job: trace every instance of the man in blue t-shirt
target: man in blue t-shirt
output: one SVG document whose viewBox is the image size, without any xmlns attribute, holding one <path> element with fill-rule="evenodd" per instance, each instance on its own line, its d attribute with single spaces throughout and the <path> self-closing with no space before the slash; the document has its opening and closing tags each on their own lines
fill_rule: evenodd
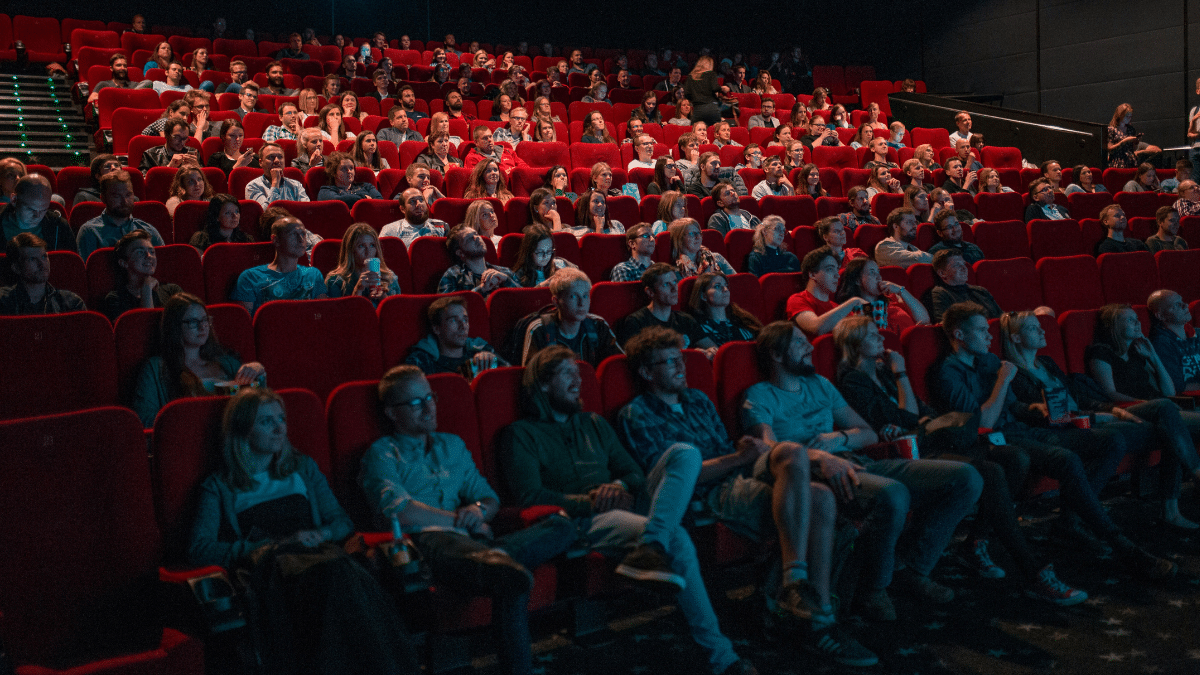
<svg viewBox="0 0 1200 675">
<path fill-rule="evenodd" d="M 254 267 L 243 271 L 239 277 L 231 299 L 244 305 L 252 315 L 264 302 L 275 300 L 321 299 L 327 297 L 323 276 L 318 269 L 297 264 L 307 251 L 307 232 L 303 224 L 293 216 L 276 220 L 271 226 L 271 240 L 276 250 L 275 258 L 270 264 Z"/>
</svg>

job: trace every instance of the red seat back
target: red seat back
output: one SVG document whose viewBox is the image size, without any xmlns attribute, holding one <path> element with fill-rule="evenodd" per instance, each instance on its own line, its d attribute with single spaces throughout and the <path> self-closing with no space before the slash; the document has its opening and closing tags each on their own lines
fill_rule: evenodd
<svg viewBox="0 0 1200 675">
<path fill-rule="evenodd" d="M 648 304 L 648 299 L 643 289 L 640 281 L 624 282 L 614 282 L 604 281 L 594 285 L 592 291 L 591 311 L 603 317 L 611 326 L 615 326 L 617 322 L 638 309 Z"/>
<path fill-rule="evenodd" d="M 812 149 L 812 161 L 819 167 L 828 167 L 836 169 L 857 169 L 857 156 L 854 149 L 848 146 L 817 146 Z"/>
<path fill-rule="evenodd" d="M 450 257 L 445 245 L 446 237 L 420 237 L 414 240 L 409 250 L 411 266 L 412 288 L 414 293 L 436 293 L 438 284 L 445 271 L 454 264 Z M 449 198 L 444 198 L 434 203 L 439 203 Z"/>
<path fill-rule="evenodd" d="M 997 260 L 983 260 L 975 263 L 974 268 L 977 283 L 990 291 L 998 304 L 1004 311 L 1016 311 L 1033 310 L 1043 304 L 1041 284 L 1033 261 L 1026 257 Z"/>
<path fill-rule="evenodd" d="M 1125 253 L 1108 253 L 1100 255 L 1097 259 L 1103 295 L 1105 303 L 1146 304 L 1150 294 L 1161 287 L 1157 268 L 1153 255 L 1147 251 Z"/>
<path fill-rule="evenodd" d="M 571 169 L 571 157 L 567 143 L 562 141 L 554 142 L 524 142 L 517 145 L 516 155 L 527 163 L 530 167 L 543 168 L 559 165 Z"/>
<path fill-rule="evenodd" d="M 1200 267 L 1200 249 L 1192 249 L 1184 251 L 1161 251 L 1154 255 L 1161 285 L 1178 293 L 1189 303 L 1200 298 L 1200 274 L 1196 274 Z"/>
<path fill-rule="evenodd" d="M 1085 254 L 1089 252 L 1084 245 L 1079 224 L 1074 219 L 1064 220 L 1031 220 L 1026 226 L 1030 247 L 1030 255 L 1035 260 L 1047 257 L 1059 257 Z"/>
<path fill-rule="evenodd" d="M 1020 169 L 1022 166 L 1022 156 L 1019 148 L 1013 147 L 985 146 L 982 151 L 981 163 L 985 166 L 997 169 Z"/>
<path fill-rule="evenodd" d="M 186 244 L 171 244 L 155 248 L 157 263 L 156 278 L 162 283 L 176 283 L 186 292 L 196 295 L 202 299 L 206 297 L 203 266 L 197 249 Z M 116 288 L 118 276 L 114 264 L 114 248 L 101 248 L 92 253 L 86 264 L 88 279 L 89 296 L 87 302 L 89 306 L 98 308 L 104 306 L 104 298 L 108 293 Z"/>
<path fill-rule="evenodd" d="M 579 241 L 581 262 L 581 268 L 594 283 L 608 280 L 613 267 L 623 262 L 629 258 L 629 251 L 624 235 L 612 234 L 597 234 L 593 233 L 584 235 Z"/>
<path fill-rule="evenodd" d="M 763 217 L 770 215 L 778 215 L 784 219 L 789 229 L 793 229 L 798 226 L 814 224 L 818 219 L 816 203 L 812 197 L 806 195 L 786 197 L 767 195 L 760 200 L 760 209 Z"/>
<path fill-rule="evenodd" d="M 1087 369 L 1084 354 L 1087 347 L 1092 344 L 1098 313 L 1096 309 L 1066 311 L 1057 317 L 1057 321 L 1060 328 L 1067 372 L 1076 373 L 1086 373 Z"/>
<path fill-rule="evenodd" d="M 56 413 L 117 403 L 115 347 L 111 325 L 103 315 L 93 312 L 74 312 L 55 315 L 1 317 L 0 326 L 7 343 L 21 348 L 7 350 L 0 366 L 0 396 L 6 403 L 0 410 L 0 420 Z M 38 364 L 35 372 L 28 364 Z"/>
<path fill-rule="evenodd" d="M 782 319 L 787 319 L 786 312 L 786 304 L 791 295 L 803 291 L 807 283 L 807 279 L 798 272 L 793 273 L 770 273 L 762 276 L 759 280 L 762 301 L 760 317 L 766 322 Z"/>
<path fill-rule="evenodd" d="M 552 300 L 549 287 L 539 287 L 537 288 L 511 288 L 497 289 L 487 298 L 487 308 L 491 335 L 495 337 L 496 342 L 503 344 L 519 319 L 550 304 Z"/>
<path fill-rule="evenodd" d="M 1151 192 L 1118 192 L 1115 196 L 1116 203 L 1120 205 L 1128 218 L 1139 217 L 1153 218 L 1159 206 L 1159 194 Z"/>
<path fill-rule="evenodd" d="M 931 369 L 949 349 L 945 334 L 940 326 L 916 325 L 905 330 L 901 337 L 909 378 L 915 394 L 923 400 L 929 401 L 929 391 L 926 383 Z"/>
<path fill-rule="evenodd" d="M 987 258 L 999 260 L 1019 257 L 1028 258 L 1030 254 L 1030 247 L 1025 223 L 1021 220 L 1008 220 L 1004 221 L 979 221 L 974 224 L 972 232 L 975 244 L 979 246 Z"/>
<path fill-rule="evenodd" d="M 758 367 L 755 344 L 751 342 L 730 342 L 720 347 L 714 361 L 716 405 L 727 430 L 735 437 L 744 431 L 740 422 L 740 408 L 745 389 L 763 379 Z"/>
<path fill-rule="evenodd" d="M 1024 200 L 1021 194 L 1014 192 L 1012 193 L 981 193 L 976 196 L 976 204 L 978 217 L 987 221 L 1024 220 Z"/>
<path fill-rule="evenodd" d="M 275 251 L 274 245 L 270 241 L 251 243 L 221 243 L 215 244 L 206 249 L 203 261 L 205 296 L 209 302 L 227 302 L 240 274 L 246 269 L 270 263 L 274 259 Z"/>
<path fill-rule="evenodd" d="M 1071 309 L 1095 309 L 1105 304 L 1100 279 L 1095 259 L 1086 255 L 1044 258 L 1037 261 L 1036 266 L 1040 277 L 1044 302 L 1060 314 Z"/>
<path fill-rule="evenodd" d="M 325 239 L 340 239 L 345 231 L 354 222 L 351 216 L 349 208 L 344 202 L 335 200 L 310 202 L 286 201 L 273 202 L 270 206 L 284 208 L 303 223 L 306 228 Z"/>
<path fill-rule="evenodd" d="M 950 141 L 948 130 L 940 128 L 922 128 L 916 127 L 911 130 L 911 134 L 913 147 L 917 147 L 921 145 L 928 144 L 932 146 L 935 151 L 941 148 L 953 147 Z"/>
<path fill-rule="evenodd" d="M 1097 218 L 1103 208 L 1113 203 L 1113 195 L 1107 192 L 1098 192 L 1092 193 L 1078 192 L 1067 195 L 1069 212 L 1074 219 L 1079 220 L 1086 218 Z"/>
<path fill-rule="evenodd" d="M 611 421 L 615 421 L 617 412 L 636 397 L 641 391 L 642 384 L 639 376 L 631 371 L 627 357 L 622 354 L 607 358 L 597 369 L 596 377 L 599 382 L 602 406 L 601 414 Z M 703 391 L 716 404 L 716 396 L 712 365 L 703 352 L 693 349 L 682 350 L 687 374 L 687 387 Z"/>
<path fill-rule="evenodd" d="M 413 345 L 429 333 L 426 315 L 427 307 L 443 295 L 405 295 L 387 297 L 379 306 L 377 312 L 384 370 L 403 363 Z M 466 300 L 470 337 L 477 337 L 491 341 L 487 306 L 482 296 L 471 291 L 463 291 L 450 295 L 461 296 Z"/>
</svg>

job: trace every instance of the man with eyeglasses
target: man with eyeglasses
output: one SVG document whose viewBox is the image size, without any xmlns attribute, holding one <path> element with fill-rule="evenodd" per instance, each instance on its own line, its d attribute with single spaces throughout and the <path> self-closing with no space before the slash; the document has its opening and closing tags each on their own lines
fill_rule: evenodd
<svg viewBox="0 0 1200 675">
<path fill-rule="evenodd" d="M 1179 198 L 1173 203 L 1172 207 L 1176 211 L 1180 218 L 1190 215 L 1200 215 L 1200 187 L 1194 180 L 1184 180 L 1179 185 L 1177 192 Z"/>
<path fill-rule="evenodd" d="M 284 176 L 284 166 L 285 156 L 282 147 L 275 143 L 269 142 L 260 147 L 259 162 L 264 174 L 250 181 L 245 188 L 246 198 L 256 201 L 265 209 L 274 201 L 311 201 L 301 182 Z"/>
<path fill-rule="evenodd" d="M 277 109 L 282 125 L 270 125 L 263 132 L 262 137 L 265 142 L 273 142 L 280 139 L 297 140 L 302 129 L 299 118 L 299 109 L 296 103 L 289 101 L 279 104 Z"/>
<path fill-rule="evenodd" d="M 515 149 L 521 141 L 532 140 L 531 134 L 527 133 L 529 114 L 523 107 L 516 107 L 509 114 L 509 123 L 507 127 L 501 127 L 495 130 L 493 137 L 494 143 L 507 142 Z"/>
<path fill-rule="evenodd" d="M 0 315 L 7 316 L 42 314 L 55 314 L 87 310 L 83 300 L 73 292 L 54 288 L 49 282 L 50 268 L 46 242 L 31 232 L 23 232 L 8 240 L 6 248 L 6 259 L 12 274 L 16 280 L 15 285 L 0 288 Z"/>
<path fill-rule="evenodd" d="M 427 308 L 426 315 L 430 332 L 413 346 L 404 363 L 418 367 L 426 376 L 438 373 L 459 373 L 470 379 L 486 370 L 511 365 L 497 354 L 495 349 L 483 338 L 469 336 L 470 324 L 466 302 L 462 296 L 439 297 Z"/>
<path fill-rule="evenodd" d="M 637 136 L 633 145 L 636 155 L 627 165 L 627 171 L 637 168 L 644 168 L 653 170 L 655 167 L 655 162 L 653 154 L 656 143 L 653 137 L 644 133 Z"/>
<path fill-rule="evenodd" d="M 230 63 L 230 72 L 231 82 L 219 84 L 215 89 L 215 93 L 239 93 L 244 85 L 249 80 L 248 67 L 242 60 L 236 60 Z"/>
<path fill-rule="evenodd" d="M 760 113 L 750 117 L 747 124 L 747 128 L 764 127 L 773 129 L 779 125 L 779 121 L 775 116 L 775 103 L 773 99 L 762 99 Z"/>
<path fill-rule="evenodd" d="M 407 141 L 423 141 L 424 139 L 410 124 L 410 117 L 402 105 L 395 105 L 388 112 L 389 126 L 379 130 L 376 136 L 377 140 L 391 142 L 399 148 L 400 144 Z"/>
<path fill-rule="evenodd" d="M 940 240 L 929 249 L 929 254 L 935 254 L 939 251 L 946 249 L 953 249 L 959 251 L 968 265 L 972 265 L 985 257 L 981 249 L 977 245 L 963 240 L 963 228 L 954 211 L 945 210 L 939 212 L 934 218 L 934 223 Z"/>
<path fill-rule="evenodd" d="M 516 336 L 520 341 L 522 354 L 521 363 L 526 365 L 536 353 L 548 346 L 557 344 L 570 348 L 580 359 L 596 367 L 607 357 L 623 353 L 610 326 L 603 317 L 590 313 L 591 280 L 578 268 L 564 268 L 553 275 L 548 283 L 552 296 L 553 307 L 550 311 L 540 310 L 532 321 L 524 322 L 524 333 Z M 548 238 L 542 243 L 551 243 Z M 549 255 L 553 256 L 552 248 Z"/>
<path fill-rule="evenodd" d="M 361 461 L 360 484 L 380 526 L 389 527 L 395 522 L 411 535 L 439 586 L 493 598 L 493 620 L 500 670 L 504 675 L 523 675 L 531 672 L 531 642 L 528 621 L 529 594 L 534 584 L 532 570 L 567 550 L 577 537 L 573 523 L 559 511 L 529 527 L 498 537 L 489 524 L 499 511 L 499 497 L 479 472 L 469 451 L 459 436 L 437 432 L 437 397 L 419 368 L 404 364 L 388 371 L 378 385 L 379 406 L 391 426 L 390 433 L 374 442 Z"/>
<path fill-rule="evenodd" d="M 246 114 L 250 112 L 267 112 L 256 106 L 259 98 L 259 86 L 253 82 L 246 82 L 241 87 L 239 94 L 239 106 L 235 110 L 239 118 L 243 120 Z"/>
<path fill-rule="evenodd" d="M 809 126 L 809 133 L 799 139 L 803 145 L 807 148 L 810 154 L 814 146 L 822 146 L 835 147 L 844 145 L 840 140 L 834 128 L 826 126 L 825 120 L 818 116 L 813 118 Z"/>
<path fill-rule="evenodd" d="M 242 303 L 251 315 L 265 302 L 276 300 L 298 300 L 327 298 L 327 294 L 323 276 L 320 270 L 314 267 L 299 265 L 299 260 L 308 252 L 306 227 L 294 216 L 277 219 L 271 226 L 271 241 L 275 248 L 275 257 L 271 263 L 250 268 L 242 272 L 230 297 L 232 301 Z"/>
<path fill-rule="evenodd" d="M 485 160 L 494 160 L 499 164 L 499 168 L 507 179 L 515 168 L 528 166 L 526 162 L 509 149 L 494 142 L 493 132 L 487 126 L 477 126 L 473 133 L 474 147 L 467 155 L 464 161 L 464 167 L 468 170 L 472 170 L 481 162 Z"/>
<path fill-rule="evenodd" d="M 656 242 L 651 225 L 643 222 L 634 225 L 626 230 L 625 235 L 627 246 L 630 252 L 630 258 L 625 261 L 614 266 L 610 274 L 610 281 L 619 282 L 639 281 L 644 273 L 651 265 Z"/>
<path fill-rule="evenodd" d="M 1070 215 L 1065 209 L 1055 203 L 1053 188 L 1049 182 L 1044 179 L 1036 179 L 1030 186 L 1030 205 L 1025 209 L 1024 218 L 1026 223 L 1032 220 L 1044 219 L 1055 220 L 1069 219 Z M 958 158 L 951 158 L 947 163 L 948 168 L 951 163 L 956 162 Z"/>
</svg>

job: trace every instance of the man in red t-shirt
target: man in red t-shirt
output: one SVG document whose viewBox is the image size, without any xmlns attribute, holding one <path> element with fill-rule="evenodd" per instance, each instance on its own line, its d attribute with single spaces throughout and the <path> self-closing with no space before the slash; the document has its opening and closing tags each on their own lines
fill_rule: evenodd
<svg viewBox="0 0 1200 675">
<path fill-rule="evenodd" d="M 497 161 L 500 169 L 507 179 L 510 175 L 516 167 L 527 166 L 526 162 L 515 154 L 512 150 L 493 142 L 493 131 L 485 126 L 479 126 L 474 129 L 473 138 L 475 146 L 467 155 L 464 161 L 465 169 L 472 170 L 479 162 L 489 159 Z"/>
<path fill-rule="evenodd" d="M 833 328 L 839 321 L 867 303 L 863 298 L 853 297 L 840 304 L 832 300 L 838 286 L 839 276 L 839 265 L 830 248 L 826 246 L 814 250 L 806 254 L 801 264 L 800 274 L 808 280 L 805 290 L 790 297 L 786 305 L 787 317 L 798 325 L 810 340 L 820 335 L 832 332 Z"/>
</svg>

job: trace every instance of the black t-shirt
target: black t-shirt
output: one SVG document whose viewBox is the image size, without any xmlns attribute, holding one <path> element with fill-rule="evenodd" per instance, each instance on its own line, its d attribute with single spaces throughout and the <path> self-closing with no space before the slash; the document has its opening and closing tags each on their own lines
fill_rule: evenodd
<svg viewBox="0 0 1200 675">
<path fill-rule="evenodd" d="M 1092 344 L 1085 349 L 1085 361 L 1098 360 L 1110 364 L 1114 386 L 1119 393 L 1139 399 L 1149 399 L 1160 398 L 1162 395 L 1152 377 L 1148 361 L 1132 349 L 1128 350 L 1126 359 L 1122 359 L 1106 344 Z"/>
<path fill-rule="evenodd" d="M 637 310 L 618 322 L 617 335 L 619 343 L 624 347 L 629 340 L 647 327 L 658 326 L 672 329 L 684 336 L 685 348 L 691 348 L 698 342 L 708 337 L 694 318 L 685 313 L 673 311 L 667 321 L 661 321 L 651 313 L 648 306 Z"/>
</svg>

